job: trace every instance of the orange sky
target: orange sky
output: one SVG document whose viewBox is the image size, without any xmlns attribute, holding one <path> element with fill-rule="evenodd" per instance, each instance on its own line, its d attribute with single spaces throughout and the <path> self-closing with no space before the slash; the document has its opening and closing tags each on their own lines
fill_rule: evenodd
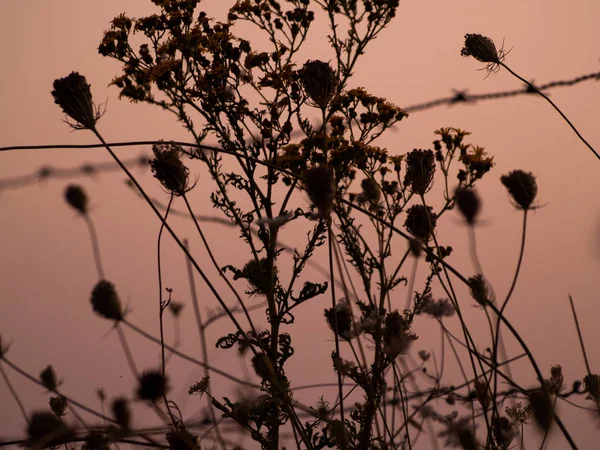
<svg viewBox="0 0 600 450">
<path fill-rule="evenodd" d="M 586 375 L 568 302 L 568 293 L 575 299 L 593 370 L 600 371 L 600 355 L 593 345 L 600 337 L 597 325 L 600 257 L 600 196 L 600 164 L 544 100 L 531 96 L 438 108 L 413 114 L 378 142 L 393 155 L 431 146 L 434 129 L 451 125 L 471 131 L 470 142 L 485 146 L 497 165 L 479 186 L 484 201 L 483 224 L 478 230 L 479 255 L 499 297 L 506 293 L 516 264 L 522 215 L 512 207 L 498 177 L 515 168 L 536 173 L 542 207 L 530 215 L 524 266 L 507 315 L 531 347 L 547 375 L 552 364 L 562 364 L 568 384 Z M 9 357 L 34 375 L 53 363 L 69 394 L 97 408 L 95 390 L 103 386 L 111 396 L 131 393 L 131 377 L 114 332 L 90 311 L 89 294 L 96 278 L 85 224 L 62 202 L 66 180 L 48 180 L 26 188 L 0 191 L 0 329 L 3 339 L 13 340 Z M 521 84 L 504 71 L 486 78 L 480 63 L 460 56 L 464 33 L 483 33 L 512 50 L 505 61 L 513 70 L 538 84 L 599 71 L 600 2 L 592 0 L 561 2 L 507 0 L 502 3 L 460 0 L 403 1 L 393 24 L 374 42 L 358 65 L 350 86 L 362 86 L 402 107 L 452 94 L 452 87 L 478 93 L 520 88 Z M 97 46 L 110 20 L 121 12 L 140 17 L 153 11 L 150 1 L 106 0 L 102 2 L 5 0 L 1 1 L 0 58 L 4 67 L 0 80 L 0 146 L 57 143 L 94 143 L 92 133 L 70 131 L 50 94 L 53 80 L 75 70 L 88 77 L 96 103 L 107 102 L 107 112 L 98 125 L 108 141 L 147 139 L 190 139 L 173 117 L 157 109 L 118 100 L 118 89 L 107 87 L 120 65 L 97 54 Z M 156 333 L 156 237 L 160 223 L 124 184 L 121 173 L 78 179 L 90 196 L 107 274 L 132 310 L 130 320 Z M 304 307 L 297 315 L 296 352 L 289 369 L 295 384 L 335 381 L 328 358 L 334 343 L 321 315 L 330 298 Z M 104 149 L 1 152 L 0 180 L 35 171 L 43 166 L 68 167 L 110 160 Z M 597 82 L 589 81 L 573 87 L 551 90 L 551 96 L 591 144 L 600 149 L 600 93 Z M 445 219 L 439 238 L 456 249 L 450 263 L 469 274 L 473 271 L 466 249 L 466 233 L 455 213 Z M 242 263 L 248 258 L 236 231 L 206 225 L 221 264 Z M 164 244 L 165 283 L 185 298 L 188 290 L 183 257 L 169 239 Z M 24 424 L 4 384 L 0 382 L 0 437 L 19 437 Z M 329 60 L 334 56 L 328 49 L 321 20 L 301 57 Z M 203 375 L 175 361 L 172 376 L 178 398 L 185 399 L 187 387 Z M 46 398 L 37 387 L 9 372 L 29 409 L 43 407 Z M 575 434 L 581 449 L 594 448 L 598 430 L 576 426 L 588 416 L 565 414 L 564 421 L 580 432 Z M 157 365 L 158 349 L 131 335 L 140 368 Z M 190 306 L 183 322 L 184 336 L 183 349 L 200 358 Z M 202 179 L 192 196 L 199 214 L 216 214 L 207 199 L 211 183 Z M 428 322 L 415 330 L 421 337 L 414 349 L 436 347 L 439 332 Z M 240 363 L 228 352 L 212 350 L 211 363 L 241 375 Z M 167 198 L 147 171 L 137 170 L 141 182 L 155 197 Z M 204 9 L 222 19 L 229 2 L 203 1 Z M 172 221 L 182 236 L 193 236 L 192 224 L 180 219 Z M 482 313 L 467 306 L 467 321 L 477 328 Z M 149 152 L 146 147 L 117 150 L 123 158 Z M 228 329 L 223 321 L 212 330 L 212 342 Z M 207 308 L 216 305 L 203 286 L 199 290 Z M 314 404 L 321 392 L 301 393 L 305 402 Z M 559 437 L 546 449 L 564 448 Z M 200 408 L 188 399 L 187 415 Z M 523 371 L 523 380 L 535 381 L 533 372 Z M 215 379 L 216 386 L 224 392 L 229 386 Z M 201 241 L 192 238 L 192 248 L 200 249 Z"/>
</svg>

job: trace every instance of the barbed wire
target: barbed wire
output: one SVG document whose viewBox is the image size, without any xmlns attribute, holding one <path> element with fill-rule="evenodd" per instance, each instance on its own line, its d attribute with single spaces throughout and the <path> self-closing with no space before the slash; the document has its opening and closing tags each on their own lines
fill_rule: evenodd
<svg viewBox="0 0 600 450">
<path fill-rule="evenodd" d="M 115 162 L 102 162 L 100 163 L 85 163 L 81 165 L 69 167 L 63 167 L 43 166 L 31 173 L 12 177 L 0 178 L 0 191 L 21 188 L 36 184 L 53 178 L 58 179 L 73 179 L 85 176 L 94 176 L 101 173 L 116 172 L 121 170 Z M 531 87 L 526 86 L 520 89 L 477 94 L 469 94 L 467 90 L 460 90 L 454 89 L 454 95 L 408 106 L 403 108 L 407 113 L 415 113 L 445 105 L 449 106 L 468 103 L 472 104 L 481 101 L 500 99 L 536 93 Z M 539 85 L 532 83 L 538 90 L 543 91 L 559 87 L 569 87 L 590 80 L 600 80 L 600 72 L 594 72 L 570 79 L 553 81 Z M 79 149 L 104 147 L 103 144 L 53 144 L 47 145 L 12 146 L 0 147 L 0 151 L 51 149 Z M 124 160 L 124 164 L 129 167 L 148 167 L 148 161 L 150 157 L 146 154 L 142 154 L 135 158 Z M 137 141 L 135 142 L 122 142 L 108 143 L 113 147 L 152 145 L 160 141 Z M 194 144 L 183 143 L 177 143 L 181 145 L 198 147 Z M 206 150 L 211 150 L 210 146 L 206 146 Z"/>
</svg>

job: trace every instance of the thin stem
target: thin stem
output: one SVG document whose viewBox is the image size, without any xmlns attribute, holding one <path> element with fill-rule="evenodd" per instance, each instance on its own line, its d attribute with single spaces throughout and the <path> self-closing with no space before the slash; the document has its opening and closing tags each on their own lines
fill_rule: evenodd
<svg viewBox="0 0 600 450">
<path fill-rule="evenodd" d="M 29 418 L 27 414 L 23 404 L 18 394 L 14 388 L 4 369 L 2 365 L 3 357 L 0 361 L 0 372 L 10 392 L 18 406 L 26 422 L 29 423 Z"/>
<path fill-rule="evenodd" d="M 128 363 L 133 374 L 137 378 L 139 378 L 139 373 L 136 366 L 131 350 L 128 344 L 124 333 L 119 323 L 116 324 L 116 329 L 123 349 Z"/>
<path fill-rule="evenodd" d="M 566 116 L 558 107 L 548 96 L 538 89 L 532 84 L 517 74 L 513 71 L 504 63 L 500 61 L 498 64 L 502 66 L 514 76 L 527 85 L 531 89 L 533 90 L 545 99 L 555 109 L 571 128 L 582 142 L 592 151 L 596 158 L 600 160 L 600 156 L 590 144 L 583 137 L 572 123 Z"/>
<path fill-rule="evenodd" d="M 88 214 L 82 214 L 88 227 L 89 232 L 91 240 L 94 258 L 99 280 L 103 280 L 105 279 L 103 267 L 100 254 L 98 240 L 96 231 L 93 222 Z"/>
</svg>

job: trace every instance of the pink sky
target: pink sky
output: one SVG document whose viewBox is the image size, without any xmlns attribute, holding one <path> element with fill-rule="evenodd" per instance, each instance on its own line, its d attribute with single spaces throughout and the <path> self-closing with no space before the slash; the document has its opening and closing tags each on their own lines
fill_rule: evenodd
<svg viewBox="0 0 600 450">
<path fill-rule="evenodd" d="M 600 371 L 600 354 L 593 344 L 600 338 L 598 297 L 600 260 L 600 196 L 600 163 L 543 99 L 531 95 L 516 98 L 437 108 L 413 114 L 378 142 L 393 155 L 431 146 L 434 130 L 447 125 L 472 131 L 469 142 L 485 147 L 497 165 L 479 185 L 484 204 L 483 225 L 477 230 L 479 254 L 487 276 L 500 298 L 507 292 L 517 260 L 522 215 L 513 209 L 499 178 L 512 168 L 536 173 L 542 207 L 530 215 L 524 266 L 507 315 L 532 348 L 545 375 L 553 364 L 562 364 L 568 386 L 586 374 L 568 302 L 569 293 L 575 300 L 593 371 Z M 96 279 L 85 223 L 64 204 L 63 191 L 68 181 L 51 179 L 28 187 L 0 192 L 0 293 L 0 334 L 13 342 L 8 357 L 34 375 L 51 363 L 64 381 L 65 392 L 98 409 L 95 390 L 103 386 L 110 396 L 131 393 L 131 376 L 114 332 L 90 310 L 89 295 Z M 548 2 L 544 0 L 491 2 L 433 0 L 428 2 L 402 1 L 396 19 L 367 50 L 350 82 L 403 107 L 452 94 L 452 87 L 478 93 L 521 88 L 521 84 L 503 70 L 485 79 L 479 62 L 459 56 L 465 33 L 483 33 L 512 50 L 505 62 L 522 77 L 541 83 L 599 71 L 600 3 L 596 1 Z M 118 89 L 107 86 L 119 70 L 119 64 L 96 53 L 98 44 L 111 19 L 122 12 L 139 17 L 153 12 L 152 2 L 124 0 L 43 2 L 3 0 L 0 57 L 4 67 L 0 80 L 1 120 L 0 146 L 60 143 L 95 143 L 91 132 L 71 132 L 50 94 L 53 80 L 75 70 L 88 77 L 96 103 L 107 102 L 107 112 L 98 126 L 108 141 L 147 139 L 189 139 L 182 127 L 167 112 L 118 100 Z M 123 184 L 124 175 L 118 173 L 78 179 L 90 197 L 107 275 L 132 310 L 130 320 L 148 330 L 157 331 L 156 236 L 160 225 L 149 209 Z M 295 385 L 336 381 L 328 359 L 334 342 L 322 318 L 322 308 L 329 306 L 329 296 L 299 309 L 294 334 L 297 349 L 288 370 Z M 32 172 L 43 166 L 76 167 L 88 162 L 110 161 L 105 149 L 16 151 L 0 153 L 0 180 Z M 594 80 L 573 87 L 552 89 L 551 96 L 591 144 L 600 150 L 600 90 Z M 249 258 L 234 229 L 205 225 L 220 264 L 242 264 Z M 456 250 L 450 262 L 468 275 L 473 271 L 468 255 L 466 233 L 455 212 L 445 219 L 439 238 Z M 165 284 L 187 302 L 187 281 L 183 256 L 168 238 L 164 243 Z M 3 381 L 0 385 L 0 437 L 21 437 L 24 424 Z M 599 429 L 589 426 L 588 416 L 562 406 L 564 421 L 573 428 L 580 449 L 594 448 Z M 201 371 L 173 360 L 172 375 L 177 400 L 186 398 L 187 387 L 202 376 Z M 43 407 L 47 398 L 40 389 L 8 371 L 29 410 Z M 302 57 L 327 60 L 332 59 L 320 21 Z M 159 360 L 157 348 L 130 334 L 140 368 L 155 366 Z M 190 304 L 183 322 L 183 350 L 200 358 Z M 415 330 L 420 336 L 414 350 L 437 348 L 439 330 L 423 320 Z M 217 214 L 208 201 L 211 184 L 203 178 L 192 195 L 198 214 Z M 235 373 L 243 374 L 233 352 L 217 351 L 211 343 L 211 364 Z M 155 197 L 168 200 L 148 171 L 137 170 L 141 182 Z M 201 247 L 189 222 L 176 218 L 173 223 L 180 235 L 192 237 L 192 249 Z M 229 2 L 203 1 L 203 9 L 222 20 Z M 467 319 L 476 329 L 483 315 L 466 303 Z M 211 330 L 212 342 L 231 329 L 225 320 Z M 123 159 L 149 152 L 148 148 L 118 149 Z M 303 402 L 313 405 L 322 392 L 314 390 L 301 393 Z M 199 281 L 200 295 L 206 308 L 217 305 Z M 190 415 L 205 404 L 189 398 L 185 412 Z M 225 395 L 228 386 L 215 376 L 215 393 Z M 523 370 L 521 379 L 525 385 L 534 384 L 534 373 Z M 558 434 L 548 449 L 566 448 Z M 292 243 L 294 235 L 284 233 L 284 241 Z M 301 198 L 299 206 L 307 207 L 309 202 Z"/>
</svg>

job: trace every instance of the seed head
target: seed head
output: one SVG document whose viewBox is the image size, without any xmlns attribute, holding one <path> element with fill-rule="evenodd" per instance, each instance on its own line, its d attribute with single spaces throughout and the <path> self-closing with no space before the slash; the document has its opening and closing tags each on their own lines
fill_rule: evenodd
<svg viewBox="0 0 600 450">
<path fill-rule="evenodd" d="M 517 437 L 518 433 L 517 429 L 511 422 L 509 418 L 505 416 L 495 417 L 492 423 L 492 429 L 494 438 L 496 442 L 500 448 L 509 448 L 513 440 Z"/>
<path fill-rule="evenodd" d="M 54 89 L 52 93 L 55 103 L 59 105 L 66 115 L 75 121 L 75 124 L 69 124 L 76 129 L 94 129 L 97 121 L 102 115 L 95 107 L 93 103 L 90 87 L 85 77 L 76 72 L 72 72 L 67 77 L 56 79 L 53 84 Z"/>
<path fill-rule="evenodd" d="M 584 387 L 586 391 L 589 395 L 588 398 L 596 401 L 600 401 L 600 376 L 596 374 L 589 374 L 584 377 Z"/>
<path fill-rule="evenodd" d="M 253 357 L 251 361 L 254 369 L 257 375 L 262 379 L 268 381 L 274 379 L 275 372 L 271 361 L 266 354 L 262 353 L 258 353 Z"/>
<path fill-rule="evenodd" d="M 87 207 L 88 205 L 88 199 L 86 194 L 82 187 L 78 185 L 70 184 L 66 189 L 64 194 L 66 202 L 73 208 L 83 215 L 86 215 L 88 211 Z"/>
<path fill-rule="evenodd" d="M 478 34 L 465 34 L 465 45 L 461 51 L 461 55 L 466 57 L 471 56 L 480 62 L 496 64 L 500 63 L 500 57 L 493 40 L 485 36 Z"/>
<path fill-rule="evenodd" d="M 42 383 L 47 390 L 51 392 L 55 392 L 58 386 L 58 384 L 54 370 L 50 364 L 40 373 L 40 379 Z"/>
<path fill-rule="evenodd" d="M 468 279 L 470 290 L 471 296 L 482 306 L 486 307 L 489 300 L 489 291 L 486 283 L 481 274 L 475 276 Z"/>
<path fill-rule="evenodd" d="M 39 411 L 33 413 L 30 417 L 29 423 L 27 429 L 27 435 L 29 439 L 28 446 L 38 446 L 41 448 L 60 445 L 62 443 L 72 435 L 72 430 L 58 417 L 53 412 Z"/>
<path fill-rule="evenodd" d="M 112 404 L 112 410 L 113 416 L 120 427 L 127 430 L 130 426 L 131 416 L 128 400 L 122 397 L 121 397 L 114 400 Z"/>
<path fill-rule="evenodd" d="M 532 208 L 532 205 L 537 195 L 538 189 L 535 177 L 531 172 L 525 172 L 521 170 L 514 170 L 501 177 L 501 182 L 507 189 L 512 199 L 514 205 L 519 209 L 527 210 Z"/>
<path fill-rule="evenodd" d="M 408 325 L 398 311 L 393 311 L 385 316 L 385 324 L 383 332 L 383 338 L 385 345 L 386 351 L 392 359 L 401 354 L 407 353 L 411 345 L 418 337 L 410 331 Z"/>
<path fill-rule="evenodd" d="M 405 224 L 405 226 L 410 233 L 424 242 L 427 242 L 430 238 L 435 228 L 437 218 L 433 212 L 431 207 L 418 204 L 412 206 L 407 212 L 407 218 Z"/>
<path fill-rule="evenodd" d="M 49 401 L 49 405 L 53 413 L 58 417 L 62 417 L 64 414 L 67 407 L 67 399 L 61 395 L 50 397 Z"/>
<path fill-rule="evenodd" d="M 159 371 L 154 370 L 150 371 L 144 372 L 138 381 L 139 385 L 136 392 L 139 399 L 154 402 L 162 398 L 168 390 L 168 383 L 167 378 Z"/>
<path fill-rule="evenodd" d="M 461 213 L 469 225 L 473 225 L 476 221 L 477 216 L 480 210 L 481 204 L 479 197 L 473 189 L 465 188 L 458 188 L 455 192 L 456 203 Z"/>
<path fill-rule="evenodd" d="M 311 99 L 315 106 L 322 109 L 326 108 L 333 97 L 337 87 L 337 80 L 335 72 L 328 63 L 317 60 L 310 60 L 305 63 L 301 72 L 301 81 L 307 96 Z"/>
<path fill-rule="evenodd" d="M 269 288 L 268 276 L 269 272 L 267 264 L 267 258 L 262 258 L 258 261 L 253 258 L 246 264 L 242 270 L 242 276 L 248 280 L 253 289 L 250 293 L 261 295 L 267 295 Z M 275 284 L 275 279 L 277 272 L 277 267 L 274 265 L 274 271 L 273 284 Z M 234 277 L 235 280 L 240 277 Z"/>
<path fill-rule="evenodd" d="M 538 426 L 544 431 L 548 431 L 554 418 L 554 409 L 552 400 L 545 389 L 539 388 L 530 393 L 529 398 L 533 417 Z"/>
<path fill-rule="evenodd" d="M 332 331 L 338 335 L 342 340 L 350 340 L 352 336 L 353 322 L 352 315 L 349 304 L 346 301 L 337 303 L 334 307 L 324 310 L 324 314 L 328 325 Z"/>
<path fill-rule="evenodd" d="M 159 144 L 154 144 L 152 148 L 155 157 L 149 161 L 150 166 L 155 178 L 157 178 L 164 188 L 170 193 L 177 196 L 182 196 L 193 188 L 195 184 L 190 185 L 189 174 L 189 169 L 185 166 L 181 160 L 181 156 L 183 153 L 183 148 L 179 145 L 172 143 L 162 142 Z"/>
<path fill-rule="evenodd" d="M 332 168 L 325 166 L 320 166 L 309 169 L 305 174 L 305 188 L 312 203 L 317 209 L 319 218 L 328 218 L 331 212 L 336 193 L 336 185 Z"/>
<path fill-rule="evenodd" d="M 200 446 L 198 444 L 198 438 L 186 430 L 182 428 L 181 430 L 177 430 L 167 433 L 166 437 L 169 444 L 170 450 L 200 450 Z"/>
<path fill-rule="evenodd" d="M 123 319 L 123 313 L 118 295 L 113 284 L 105 280 L 102 280 L 97 283 L 92 292 L 91 301 L 94 311 L 99 315 L 107 319 L 112 320 L 119 321 Z"/>
<path fill-rule="evenodd" d="M 434 153 L 430 150 L 425 150 L 415 149 L 407 155 L 406 161 L 407 165 L 404 183 L 411 188 L 412 192 L 418 195 L 423 195 L 430 189 L 435 171 L 435 158 Z"/>
</svg>

